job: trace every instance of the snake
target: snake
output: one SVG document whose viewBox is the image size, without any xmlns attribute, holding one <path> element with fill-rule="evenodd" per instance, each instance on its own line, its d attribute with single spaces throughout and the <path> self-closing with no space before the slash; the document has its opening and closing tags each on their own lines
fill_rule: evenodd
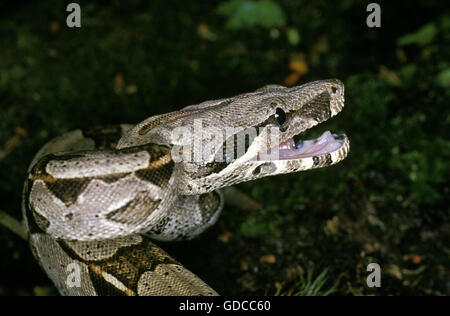
<svg viewBox="0 0 450 316">
<path fill-rule="evenodd" d="M 39 264 L 54 284 L 61 295 L 80 296 L 114 296 L 219 295 L 216 291 L 153 242 L 155 240 L 166 241 L 189 240 L 197 236 L 216 223 L 224 206 L 223 188 L 264 177 L 303 171 L 332 165 L 344 159 L 349 151 L 349 140 L 345 134 L 332 134 L 329 130 L 313 140 L 302 139 L 302 133 L 336 115 L 344 107 L 344 84 L 337 79 L 326 79 L 291 87 L 267 85 L 255 91 L 228 98 L 208 101 L 185 107 L 178 111 L 153 116 L 135 125 L 123 124 L 75 130 L 53 139 L 42 147 L 31 162 L 23 190 L 22 211 L 31 251 Z"/>
</svg>

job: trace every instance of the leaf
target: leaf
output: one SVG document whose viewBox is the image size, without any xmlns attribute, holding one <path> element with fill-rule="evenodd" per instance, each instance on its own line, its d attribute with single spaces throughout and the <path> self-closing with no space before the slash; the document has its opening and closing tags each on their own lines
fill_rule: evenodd
<svg viewBox="0 0 450 316">
<path fill-rule="evenodd" d="M 291 46 L 296 46 L 299 44 L 300 40 L 300 35 L 297 29 L 295 28 L 289 28 L 287 32 L 287 36 L 289 44 L 293 45 Z"/>
<path fill-rule="evenodd" d="M 289 67 L 292 71 L 300 73 L 302 75 L 307 73 L 308 71 L 308 65 L 304 59 L 299 59 L 295 58 L 291 60 L 289 64 Z"/>
<path fill-rule="evenodd" d="M 438 74 L 436 79 L 439 85 L 443 87 L 450 87 L 450 68 L 448 68 L 442 71 Z"/>
<path fill-rule="evenodd" d="M 402 85 L 402 81 L 401 80 L 395 71 L 391 70 L 385 66 L 380 66 L 379 76 L 384 80 L 390 84 L 394 86 L 400 86 Z"/>
<path fill-rule="evenodd" d="M 226 27 L 230 29 L 235 30 L 260 26 L 268 29 L 276 27 L 280 27 L 285 25 L 285 15 L 283 11 L 277 3 L 271 0 L 252 1 L 250 0 L 230 0 L 221 4 L 217 7 L 216 12 L 221 15 L 228 17 Z"/>
<path fill-rule="evenodd" d="M 417 73 L 417 66 L 414 64 L 408 64 L 399 69 L 398 73 L 402 80 L 406 81 L 408 83 L 412 82 L 415 77 Z"/>
<path fill-rule="evenodd" d="M 437 32 L 437 28 L 435 24 L 433 23 L 428 23 L 420 28 L 420 29 L 413 33 L 408 34 L 398 38 L 397 43 L 400 46 L 415 44 L 419 46 L 424 46 L 432 42 Z"/>
</svg>

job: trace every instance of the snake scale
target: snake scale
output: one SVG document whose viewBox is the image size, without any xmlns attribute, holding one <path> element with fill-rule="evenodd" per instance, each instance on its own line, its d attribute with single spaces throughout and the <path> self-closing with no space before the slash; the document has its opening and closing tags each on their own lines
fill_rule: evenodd
<svg viewBox="0 0 450 316">
<path fill-rule="evenodd" d="M 134 126 L 124 124 L 70 132 L 47 143 L 37 154 L 29 168 L 23 196 L 23 213 L 32 251 L 37 260 L 62 295 L 217 295 L 216 291 L 153 243 L 152 239 L 167 241 L 193 238 L 216 222 L 224 204 L 221 188 L 267 176 L 289 173 L 332 165 L 345 158 L 349 150 L 349 141 L 347 137 L 326 132 L 314 140 L 301 140 L 299 134 L 337 114 L 344 107 L 344 86 L 338 79 L 317 81 L 294 87 L 269 85 L 250 93 L 188 106 L 178 111 L 151 117 Z"/>
</svg>

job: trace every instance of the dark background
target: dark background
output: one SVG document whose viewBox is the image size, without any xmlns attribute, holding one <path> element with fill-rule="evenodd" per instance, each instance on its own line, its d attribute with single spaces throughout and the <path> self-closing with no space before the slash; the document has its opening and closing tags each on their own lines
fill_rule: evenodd
<svg viewBox="0 0 450 316">
<path fill-rule="evenodd" d="M 449 162 L 450 14 L 448 1 L 381 1 L 381 28 L 368 28 L 366 22 L 368 1 L 231 0 L 223 1 L 78 1 L 81 7 L 81 29 L 71 29 L 66 26 L 66 1 L 0 1 L 0 209 L 19 219 L 22 187 L 28 165 L 39 148 L 52 138 L 70 130 L 108 124 L 136 123 L 155 114 L 173 111 L 190 104 L 250 91 L 270 83 L 292 86 L 319 79 L 340 78 L 345 84 L 346 106 L 340 114 L 307 135 L 315 137 L 327 129 L 348 134 L 352 148 L 347 159 L 333 167 L 268 178 L 239 185 L 240 189 L 265 206 L 258 212 L 226 208 L 218 224 L 195 241 L 160 245 L 222 294 L 275 295 L 333 294 L 343 295 L 450 295 Z M 0 226 L 0 295 L 47 295 L 57 293 L 34 260 L 25 242 Z M 373 289 L 366 287 L 366 266 L 373 261 L 382 267 L 382 287 Z"/>
</svg>

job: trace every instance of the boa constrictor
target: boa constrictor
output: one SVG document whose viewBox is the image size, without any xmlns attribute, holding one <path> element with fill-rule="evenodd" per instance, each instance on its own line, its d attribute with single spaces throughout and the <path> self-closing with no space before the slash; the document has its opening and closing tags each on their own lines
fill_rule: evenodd
<svg viewBox="0 0 450 316">
<path fill-rule="evenodd" d="M 179 111 L 154 116 L 134 126 L 122 125 L 74 131 L 52 140 L 41 149 L 31 164 L 24 190 L 23 213 L 33 254 L 62 295 L 217 295 L 213 289 L 149 240 L 176 240 L 193 238 L 215 223 L 223 207 L 223 196 L 219 189 L 238 183 L 267 176 L 294 172 L 332 165 L 345 158 L 349 150 L 349 141 L 347 137 L 326 132 L 315 140 L 300 140 L 298 134 L 337 114 L 344 106 L 344 86 L 338 79 L 318 81 L 290 88 L 276 85 L 266 86 L 254 92 L 186 107 Z"/>
</svg>

